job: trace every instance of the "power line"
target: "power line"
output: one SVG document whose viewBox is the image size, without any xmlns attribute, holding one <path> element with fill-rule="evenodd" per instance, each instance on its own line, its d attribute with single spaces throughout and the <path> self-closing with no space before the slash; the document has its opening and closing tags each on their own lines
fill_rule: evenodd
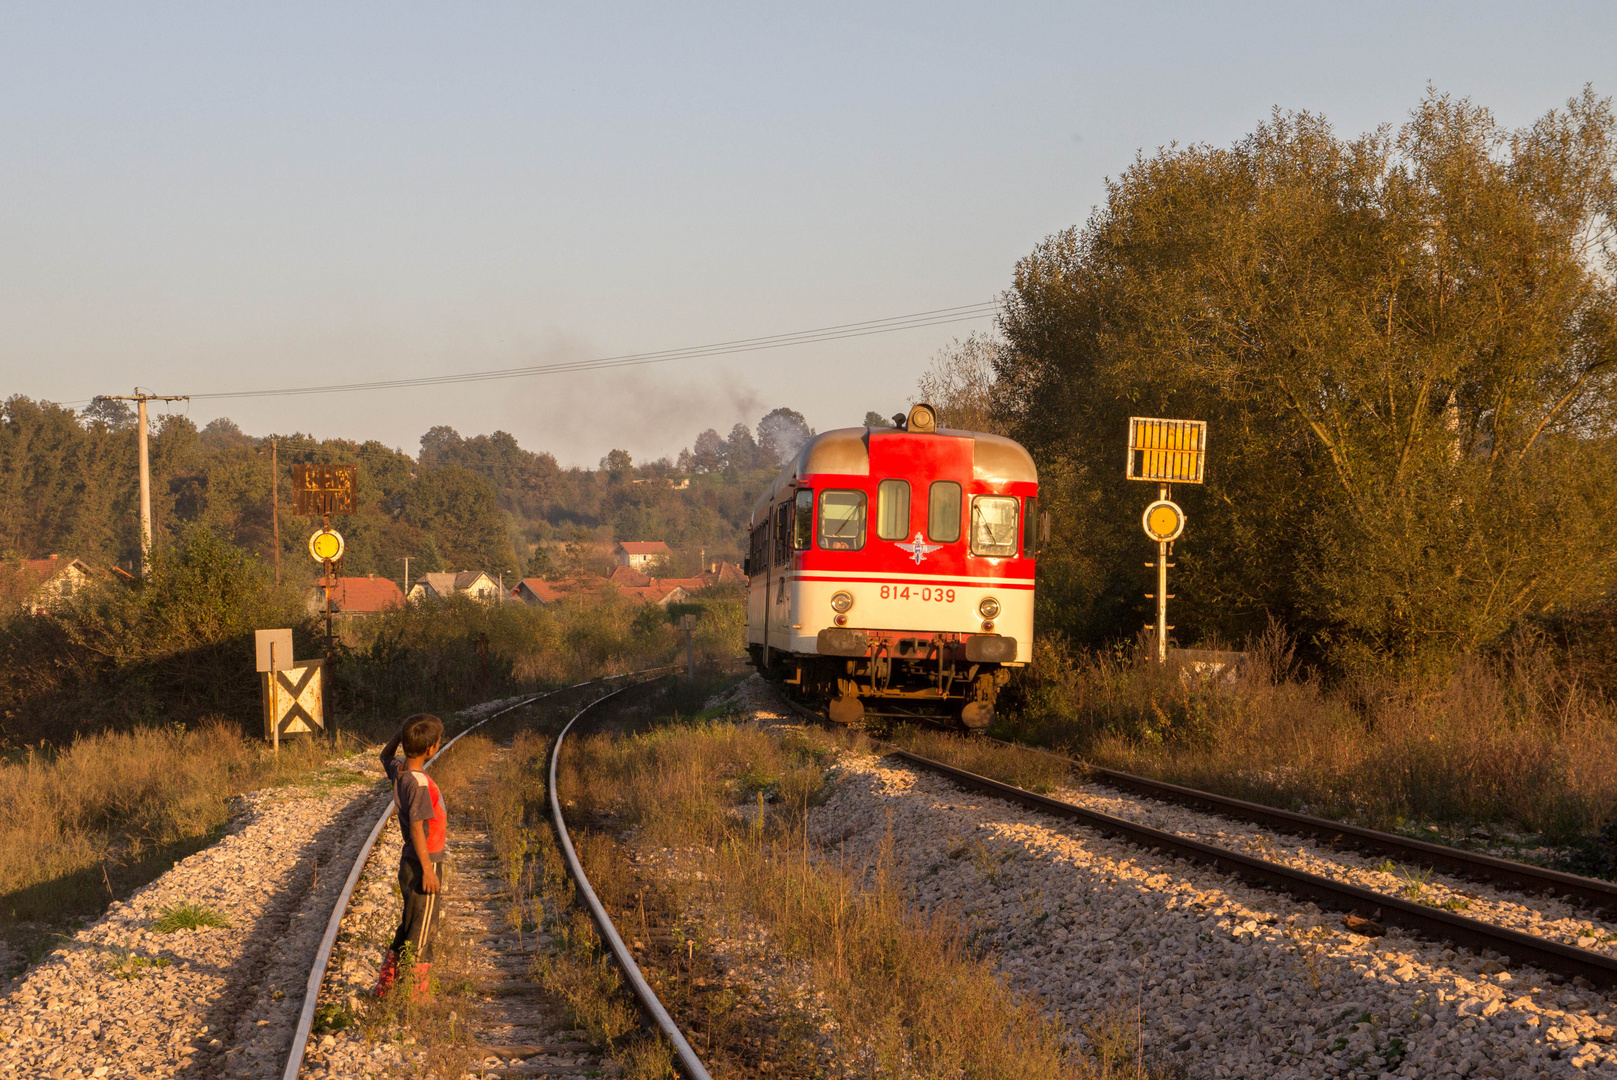
<svg viewBox="0 0 1617 1080">
<path fill-rule="evenodd" d="M 368 391 L 372 390 L 447 385 L 636 366 L 774 349 L 977 320 L 997 314 L 998 303 L 987 302 L 794 332 L 728 341 L 698 346 L 556 363 L 444 375 L 272 389 L 231 391 L 190 395 L 195 400 L 216 400 Z"/>
</svg>

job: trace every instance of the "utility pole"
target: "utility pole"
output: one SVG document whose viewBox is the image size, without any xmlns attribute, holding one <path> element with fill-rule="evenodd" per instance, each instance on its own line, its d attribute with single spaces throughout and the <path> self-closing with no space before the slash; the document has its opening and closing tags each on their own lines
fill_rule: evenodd
<svg viewBox="0 0 1617 1080">
<path fill-rule="evenodd" d="M 152 543 L 152 523 L 148 445 L 148 425 L 147 402 L 151 400 L 171 401 L 189 401 L 188 395 L 159 395 L 142 392 L 137 386 L 132 395 L 113 395 L 108 397 L 113 400 L 129 400 L 137 402 L 137 433 L 139 472 L 141 547 L 140 567 L 141 577 L 145 578 L 149 572 Z"/>
<path fill-rule="evenodd" d="M 404 565 L 404 592 L 406 600 L 408 599 L 409 585 L 409 563 L 413 557 L 404 557 L 400 560 Z"/>
<path fill-rule="evenodd" d="M 271 438 L 272 458 L 272 509 L 273 555 L 275 581 L 278 587 L 281 583 L 281 571 L 280 564 L 281 546 L 279 536 L 278 513 L 278 447 L 276 438 Z"/>
</svg>

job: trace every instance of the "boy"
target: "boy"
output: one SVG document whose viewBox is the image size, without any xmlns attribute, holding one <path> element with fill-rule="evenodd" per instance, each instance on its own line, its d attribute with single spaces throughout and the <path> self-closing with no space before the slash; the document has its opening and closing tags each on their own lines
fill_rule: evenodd
<svg viewBox="0 0 1617 1080">
<path fill-rule="evenodd" d="M 415 992 L 428 993 L 432 939 L 441 903 L 439 894 L 447 877 L 446 846 L 447 816 L 439 788 L 424 771 L 425 762 L 439 751 L 444 726 L 437 717 L 420 713 L 405 720 L 400 730 L 381 751 L 382 765 L 393 784 L 403 845 L 397 880 L 403 897 L 403 913 L 396 935 L 379 973 L 375 996 L 384 996 L 396 981 L 398 961 L 407 944 L 413 945 Z M 404 758 L 394 756 L 402 744 Z"/>
</svg>

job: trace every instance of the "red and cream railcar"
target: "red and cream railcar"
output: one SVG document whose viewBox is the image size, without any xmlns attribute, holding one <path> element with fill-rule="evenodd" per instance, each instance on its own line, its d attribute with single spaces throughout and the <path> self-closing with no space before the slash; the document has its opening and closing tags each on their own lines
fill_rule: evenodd
<svg viewBox="0 0 1617 1080">
<path fill-rule="evenodd" d="M 829 703 L 832 718 L 845 723 L 861 719 L 868 704 L 910 712 L 925 704 L 934 713 L 942 708 L 968 727 L 986 726 L 993 718 L 995 696 L 1013 668 L 1030 662 L 1032 651 L 1035 557 L 1041 530 L 1035 465 L 1026 450 L 1010 438 L 937 428 L 931 407 L 917 404 L 898 428 L 842 428 L 813 437 L 756 503 L 750 524 L 748 645 L 758 669 Z"/>
</svg>

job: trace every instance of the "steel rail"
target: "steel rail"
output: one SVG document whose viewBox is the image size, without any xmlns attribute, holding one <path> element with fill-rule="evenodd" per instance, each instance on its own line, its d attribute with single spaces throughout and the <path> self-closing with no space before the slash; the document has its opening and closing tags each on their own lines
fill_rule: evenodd
<svg viewBox="0 0 1617 1080">
<path fill-rule="evenodd" d="M 283 1080 L 295 1080 L 299 1075 L 315 1015 L 320 990 L 344 915 L 370 854 L 394 811 L 391 800 L 376 821 L 355 859 L 329 918 L 307 981 L 304 1000 L 282 1076 Z M 454 736 L 426 763 L 428 767 L 465 735 L 502 715 L 555 695 L 582 687 L 599 680 L 592 679 L 534 696 L 494 712 L 470 725 Z M 615 675 L 605 679 L 620 678 L 625 676 Z"/>
<path fill-rule="evenodd" d="M 620 969 L 624 972 L 641 1004 L 673 1046 L 690 1080 L 711 1080 L 710 1074 L 648 983 L 588 880 L 577 855 L 563 816 L 557 788 L 558 763 L 565 738 L 576 723 L 594 707 L 630 688 L 626 686 L 607 694 L 584 706 L 567 724 L 557 736 L 552 746 L 548 774 L 548 795 L 554 827 L 568 868 L 598 927 L 609 944 Z"/>
<path fill-rule="evenodd" d="M 1254 822 L 1287 833 L 1310 836 L 1329 841 L 1344 841 L 1359 849 L 1394 856 L 1448 873 L 1483 881 L 1496 882 L 1521 891 L 1542 892 L 1583 900 L 1598 909 L 1617 911 L 1617 884 L 1333 821 L 1109 769 L 1074 763 L 1075 767 L 1087 769 L 1092 778 L 1102 784 L 1160 800 L 1187 805 L 1232 818 Z"/>
<path fill-rule="evenodd" d="M 1044 796 L 897 748 L 888 754 L 947 777 L 961 785 L 1052 815 L 1073 819 L 1146 848 L 1155 848 L 1265 887 L 1275 888 L 1326 907 L 1356 913 L 1473 949 L 1486 949 L 1561 975 L 1584 978 L 1598 986 L 1617 987 L 1617 960 L 1602 954 L 1514 931 L 1242 854 Z"/>
<path fill-rule="evenodd" d="M 1596 879 L 1308 815 L 1089 764 L 1041 747 L 979 735 L 972 736 L 1012 749 L 1030 751 L 1054 759 L 1105 786 L 1195 808 L 1237 820 L 1253 822 L 1288 834 L 1308 836 L 1334 843 L 1344 843 L 1358 850 L 1393 856 L 1446 873 L 1478 881 L 1499 884 L 1522 892 L 1543 893 L 1581 900 L 1597 910 L 1617 912 L 1617 883 Z"/>
</svg>

